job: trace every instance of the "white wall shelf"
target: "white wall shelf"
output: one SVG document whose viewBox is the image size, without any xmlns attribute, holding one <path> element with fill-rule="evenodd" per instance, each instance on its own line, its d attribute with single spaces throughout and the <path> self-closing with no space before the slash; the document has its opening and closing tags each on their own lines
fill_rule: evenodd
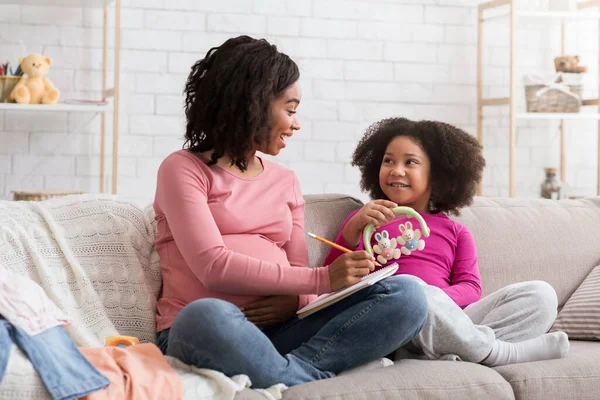
<svg viewBox="0 0 600 400">
<path fill-rule="evenodd" d="M 0 5 L 4 4 L 15 5 L 43 6 L 71 7 L 92 8 L 103 8 L 108 6 L 116 0 L 0 0 Z"/>
<path fill-rule="evenodd" d="M 544 19 L 555 20 L 559 22 L 564 19 L 571 20 L 596 20 L 600 19 L 600 12 L 580 11 L 560 12 L 562 11 L 547 11 L 543 12 L 535 11 L 516 11 L 516 17 L 520 19 Z M 499 13 L 495 13 L 485 17 L 484 20 L 487 21 L 494 19 L 509 18 L 511 14 L 506 12 L 501 12 Z"/>
<path fill-rule="evenodd" d="M 517 113 L 516 118 L 519 119 L 528 119 L 559 120 L 600 120 L 600 113 Z"/>
<path fill-rule="evenodd" d="M 0 103 L 0 110 L 13 111 L 36 111 L 59 112 L 110 112 L 114 109 L 111 103 L 104 105 L 73 104 L 62 103 L 47 105 L 49 104 L 28 104 L 6 103 Z"/>
<path fill-rule="evenodd" d="M 598 127 L 597 193 L 600 197 L 600 99 L 583 100 L 583 106 L 597 106 L 597 112 L 563 113 L 537 113 L 517 112 L 516 101 L 517 94 L 516 51 L 518 39 L 517 28 L 520 21 L 524 18 L 543 18 L 551 22 L 555 20 L 561 24 L 561 54 L 566 54 L 566 21 L 574 19 L 591 19 L 599 22 L 599 35 L 595 38 L 600 44 L 600 12 L 589 11 L 594 7 L 600 8 L 600 0 L 587 0 L 576 2 L 577 11 L 568 11 L 564 12 L 556 11 L 517 11 L 516 6 L 517 0 L 490 0 L 478 5 L 477 75 L 477 136 L 479 141 L 483 146 L 483 109 L 487 106 L 509 106 L 509 194 L 512 198 L 516 192 L 516 133 L 518 120 L 560 120 L 560 169 L 561 179 L 564 183 L 566 179 L 566 147 L 568 142 L 566 136 L 566 120 L 598 120 Z M 485 22 L 504 16 L 508 16 L 510 48 L 510 64 L 509 69 L 510 75 L 509 96 L 504 98 L 487 99 L 483 97 L 483 29 Z M 600 53 L 599 55 L 599 75 L 600 73 Z M 481 194 L 481 185 L 477 193 Z"/>
<path fill-rule="evenodd" d="M 562 19 L 581 19 L 585 20 L 590 19 L 600 19 L 600 13 L 598 12 L 585 11 L 575 12 L 566 12 L 552 11 L 544 12 L 526 11 L 517 12 L 517 17 L 532 18 L 539 18 Z"/>
</svg>

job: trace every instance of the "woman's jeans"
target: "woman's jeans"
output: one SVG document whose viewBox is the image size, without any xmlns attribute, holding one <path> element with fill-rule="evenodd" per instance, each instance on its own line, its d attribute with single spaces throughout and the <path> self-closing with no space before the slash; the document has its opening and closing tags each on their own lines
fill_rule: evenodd
<svg viewBox="0 0 600 400">
<path fill-rule="evenodd" d="M 421 330 L 427 314 L 427 304 L 423 290 L 413 277 L 405 276 L 394 276 L 385 279 L 303 319 L 294 319 L 278 326 L 261 330 L 247 320 L 239 308 L 229 302 L 212 298 L 199 299 L 185 306 L 176 317 L 171 327 L 158 334 L 158 345 L 164 353 L 201 368 L 218 370 L 229 376 L 248 374 L 255 388 L 266 388 L 280 382 L 289 386 L 331 377 L 341 372 L 385 356 L 406 344 Z"/>
</svg>

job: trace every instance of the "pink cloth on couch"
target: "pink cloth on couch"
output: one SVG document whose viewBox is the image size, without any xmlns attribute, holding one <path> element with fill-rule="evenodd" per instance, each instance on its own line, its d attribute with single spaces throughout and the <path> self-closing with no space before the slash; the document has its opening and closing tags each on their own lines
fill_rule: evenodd
<svg viewBox="0 0 600 400">
<path fill-rule="evenodd" d="M 183 389 L 181 380 L 173 368 L 169 365 L 157 346 L 149 343 L 130 346 L 125 348 L 113 346 L 98 348 L 79 348 L 86 358 L 103 374 L 111 381 L 108 387 L 81 398 L 85 400 L 131 400 L 136 399 L 155 400 L 168 399 L 177 400 L 183 398 Z"/>
</svg>

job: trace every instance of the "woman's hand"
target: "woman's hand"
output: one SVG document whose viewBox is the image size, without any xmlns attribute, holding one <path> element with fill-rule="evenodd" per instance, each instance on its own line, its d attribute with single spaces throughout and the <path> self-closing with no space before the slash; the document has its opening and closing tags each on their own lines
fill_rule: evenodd
<svg viewBox="0 0 600 400">
<path fill-rule="evenodd" d="M 345 253 L 336 259 L 333 263 L 329 265 L 329 273 L 331 289 L 334 292 L 352 285 L 360 281 L 365 276 L 369 274 L 375 267 L 373 257 L 366 251 L 362 250 L 349 253 Z"/>
<path fill-rule="evenodd" d="M 280 295 L 278 296 L 271 296 L 248 304 L 240 308 L 248 320 L 253 323 L 258 327 L 267 327 L 285 322 L 295 317 L 298 308 L 299 298 L 297 295 L 292 296 L 286 295 Z"/>
<path fill-rule="evenodd" d="M 387 200 L 372 200 L 366 204 L 350 219 L 342 231 L 342 235 L 347 244 L 352 247 L 358 246 L 361 234 L 365 226 L 369 224 L 379 225 L 387 222 L 395 218 L 395 214 L 393 213 L 392 209 L 399 206 L 395 203 Z"/>
</svg>

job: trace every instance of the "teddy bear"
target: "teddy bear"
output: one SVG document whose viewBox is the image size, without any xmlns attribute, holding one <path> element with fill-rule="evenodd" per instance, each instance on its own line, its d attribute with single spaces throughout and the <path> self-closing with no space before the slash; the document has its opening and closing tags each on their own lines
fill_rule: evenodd
<svg viewBox="0 0 600 400">
<path fill-rule="evenodd" d="M 412 251 L 419 250 L 423 250 L 425 246 L 425 241 L 421 239 L 421 231 L 418 229 L 414 230 L 411 221 L 399 225 L 399 229 L 402 235 L 397 238 L 397 242 L 402 245 L 401 250 L 402 254 L 410 255 Z"/>
<path fill-rule="evenodd" d="M 389 239 L 389 235 L 387 231 L 383 230 L 383 231 L 376 233 L 374 236 L 378 243 L 378 244 L 373 247 L 374 252 L 378 254 L 377 258 L 378 262 L 382 264 L 386 264 L 389 260 L 394 259 L 399 259 L 401 255 L 400 253 L 400 249 L 397 248 L 397 242 L 395 238 Z"/>
<path fill-rule="evenodd" d="M 555 58 L 554 60 L 556 72 L 575 73 L 583 73 L 587 72 L 587 67 L 579 65 L 580 60 L 580 56 L 574 55 L 576 56 L 560 56 Z"/>
<path fill-rule="evenodd" d="M 60 96 L 59 90 L 53 86 L 52 82 L 44 76 L 48 73 L 49 68 L 52 63 L 51 59 L 40 54 L 31 54 L 20 59 L 20 65 L 21 69 L 27 76 L 20 79 L 11 92 L 10 98 L 21 104 L 53 104 L 57 102 Z"/>
</svg>

